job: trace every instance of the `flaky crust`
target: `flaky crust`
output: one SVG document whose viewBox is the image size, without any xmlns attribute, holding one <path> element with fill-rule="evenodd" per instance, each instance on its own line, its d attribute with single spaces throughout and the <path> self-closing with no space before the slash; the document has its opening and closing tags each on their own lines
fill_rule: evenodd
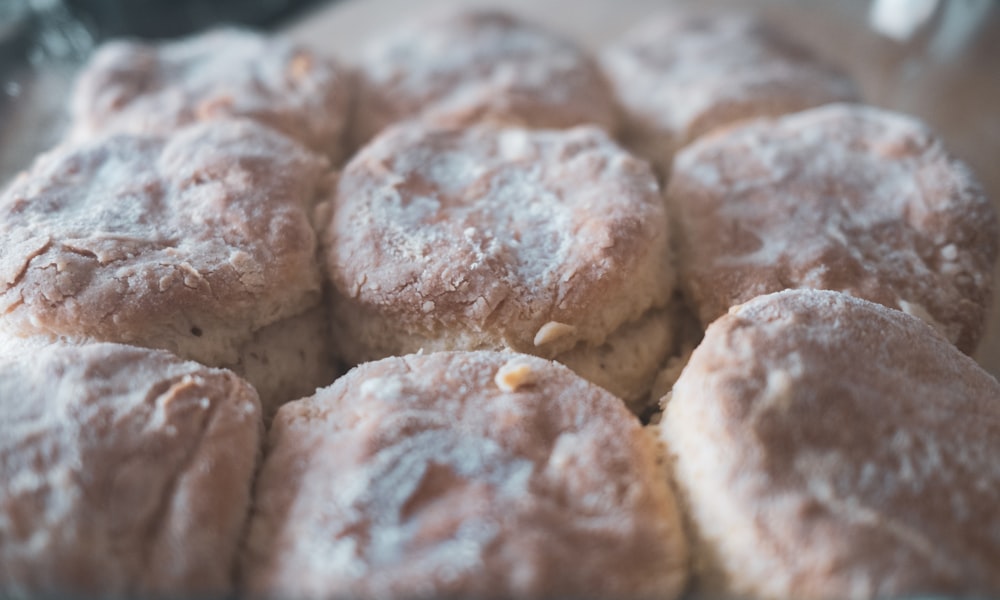
<svg viewBox="0 0 1000 600">
<path fill-rule="evenodd" d="M 0 357 L 0 551 L 0 596 L 11 597 L 222 597 L 232 590 L 236 553 L 246 519 L 260 433 L 260 410 L 255 390 L 231 373 L 181 361 L 167 353 L 107 343 L 79 347 L 55 345 L 34 348 L 30 354 Z"/>
<path fill-rule="evenodd" d="M 438 14 L 408 24 L 369 43 L 361 62 L 356 138 L 362 143 L 390 124 L 411 117 L 457 126 L 486 121 L 531 127 L 565 128 L 592 122 L 614 133 L 618 124 L 618 113 L 611 91 L 594 61 L 575 42 L 510 14 L 494 10 L 465 8 Z"/>
<path fill-rule="evenodd" d="M 120 40 L 102 45 L 77 77 L 71 101 L 71 136 L 79 140 L 113 132 L 163 134 L 198 121 L 237 117 L 249 118 L 276 129 L 338 163 L 344 155 L 347 127 L 353 100 L 355 79 L 343 65 L 283 39 L 240 29 L 218 29 L 182 40 L 159 44 Z"/>
<path fill-rule="evenodd" d="M 512 349 L 551 357 L 580 343 L 598 346 L 623 323 L 637 321 L 648 309 L 666 305 L 673 284 L 665 209 L 659 189 L 647 164 L 628 155 L 595 126 L 556 131 L 482 127 L 451 129 L 411 123 L 389 129 L 356 155 L 340 176 L 325 251 L 329 276 L 337 291 L 334 303 L 335 340 L 343 357 L 355 363 L 419 350 Z M 550 321 L 568 326 L 551 340 L 535 336 Z"/>
<path fill-rule="evenodd" d="M 996 490 L 1000 488 L 1000 384 L 918 318 L 834 291 L 797 290 L 763 296 L 738 307 L 712 324 L 675 386 L 661 428 L 674 459 L 675 473 L 698 538 L 702 584 L 708 597 L 831 599 L 910 597 L 923 595 L 992 597 L 1000 593 L 1000 518 L 996 509 Z"/>
<path fill-rule="evenodd" d="M 839 290 L 917 315 L 933 324 L 965 353 L 974 350 L 984 331 L 992 292 L 992 269 L 997 257 L 997 223 L 995 210 L 966 167 L 946 152 L 939 140 L 920 123 L 908 117 L 861 105 L 831 105 L 778 119 L 762 121 L 701 140 L 678 154 L 667 194 L 675 226 L 681 285 L 705 325 L 732 306 L 768 292 L 800 287 Z"/>
<path fill-rule="evenodd" d="M 326 162 L 278 133 L 252 122 L 199 123 L 167 139 L 121 134 L 77 145 L 63 145 L 42 156 L 0 196 L 0 282 L 0 331 L 16 336 L 34 335 L 121 342 L 166 349 L 211 365 L 234 364 L 238 359 L 238 346 L 264 325 L 301 313 L 320 301 L 320 273 L 316 258 L 316 236 L 311 223 L 313 204 L 325 183 Z"/>
<path fill-rule="evenodd" d="M 312 398 L 287 404 L 279 412 L 270 433 L 268 455 L 256 488 L 256 507 L 243 568 L 244 593 L 252 597 L 351 598 L 424 597 L 503 598 L 578 597 L 673 598 L 685 582 L 686 552 L 673 497 L 656 468 L 652 441 L 618 400 L 555 363 L 519 354 L 478 352 L 395 357 L 360 366 Z M 513 362 L 527 370 L 514 391 L 503 391 L 494 377 Z"/>
<path fill-rule="evenodd" d="M 648 18 L 606 48 L 601 57 L 605 71 L 628 117 L 627 137 L 647 157 L 668 167 L 673 150 L 714 129 L 745 119 L 786 114 L 833 102 L 857 100 L 855 85 L 844 74 L 825 64 L 778 30 L 749 15 L 675 11 Z"/>
</svg>

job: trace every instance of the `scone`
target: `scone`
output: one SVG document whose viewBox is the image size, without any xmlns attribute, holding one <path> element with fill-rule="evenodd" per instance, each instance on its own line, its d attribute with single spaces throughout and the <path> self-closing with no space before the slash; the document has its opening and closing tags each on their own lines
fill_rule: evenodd
<svg viewBox="0 0 1000 600">
<path fill-rule="evenodd" d="M 1000 483 L 1000 384 L 922 320 L 874 303 L 831 291 L 795 290 L 763 296 L 735 308 L 711 325 L 675 386 L 661 425 L 697 544 L 698 592 L 706 597 L 827 599 L 848 600 L 907 597 L 996 597 L 1000 592 L 1000 514 L 995 507 Z"/>
<path fill-rule="evenodd" d="M 603 131 L 593 126 L 562 130 L 482 127 L 446 128 L 411 121 L 387 130 L 356 155 L 340 175 L 324 249 L 329 277 L 335 290 L 333 300 L 334 344 L 349 364 L 424 350 L 511 349 L 565 361 L 588 378 L 608 386 L 636 407 L 643 403 L 654 375 L 671 348 L 671 324 L 666 308 L 674 283 L 663 198 L 648 165 L 620 149 Z"/>
<path fill-rule="evenodd" d="M 8 344 L 0 350 L 0 519 L 0 595 L 5 598 L 74 597 L 113 598 L 224 597 L 233 591 L 238 545 L 244 534 L 261 428 L 261 414 L 256 391 L 232 373 L 180 360 L 168 353 L 114 344 L 75 346 L 20 344 L 16 355 Z"/>
<path fill-rule="evenodd" d="M 366 48 L 359 66 L 360 80 L 355 137 L 360 144 L 392 123 L 407 119 L 418 118 L 446 125 L 463 125 L 486 121 L 540 128 L 563 128 L 592 123 L 614 132 L 618 125 L 618 111 L 608 84 L 590 56 L 580 46 L 556 33 L 504 12 L 481 9 L 458 9 L 411 22 L 372 41 Z"/>
<path fill-rule="evenodd" d="M 997 255 L 997 221 L 994 208 L 964 164 L 950 156 L 926 126 L 909 117 L 862 105 L 831 105 L 772 120 L 763 120 L 700 140 L 677 155 L 667 193 L 678 252 L 680 284 L 704 326 L 725 313 L 729 307 L 759 295 L 790 288 L 812 288 L 838 290 L 914 314 L 929 322 L 966 353 L 974 350 L 984 332 L 992 293 L 992 271 Z"/>
<path fill-rule="evenodd" d="M 327 161 L 272 130 L 248 121 L 217 121 L 197 124 L 168 137 L 120 134 L 77 144 L 65 144 L 43 155 L 0 196 L 0 279 L 0 336 L 118 342 L 164 349 L 211 366 L 234 368 L 258 388 L 267 411 L 282 401 L 310 394 L 332 380 L 326 311 L 321 300 L 321 279 L 313 220 L 314 205 L 329 188 Z M 298 327 L 302 335 L 285 335 L 286 327 Z"/>
<path fill-rule="evenodd" d="M 857 100 L 857 92 L 853 82 L 837 69 L 824 63 L 780 31 L 749 15 L 726 13 L 719 14 L 673 11 L 648 18 L 606 48 L 601 55 L 603 67 L 626 113 L 628 143 L 667 172 L 674 151 L 710 131 L 752 118 L 782 115 L 833 102 Z"/>
<path fill-rule="evenodd" d="M 136 41 L 115 41 L 102 45 L 79 74 L 70 101 L 71 137 L 80 140 L 112 132 L 162 134 L 199 121 L 238 117 L 252 119 L 269 126 L 339 163 L 345 155 L 345 137 L 352 107 L 355 80 L 344 66 L 284 39 L 241 29 L 217 29 L 185 39 L 158 44 Z"/>
<path fill-rule="evenodd" d="M 362 365 L 311 397 L 282 406 L 270 431 L 268 453 L 255 489 L 255 507 L 242 568 L 242 595 L 251 598 L 675 598 L 683 588 L 687 570 L 686 546 L 673 496 L 657 468 L 653 443 L 637 420 L 614 397 L 553 362 L 513 353 L 461 352 L 395 357 Z"/>
</svg>

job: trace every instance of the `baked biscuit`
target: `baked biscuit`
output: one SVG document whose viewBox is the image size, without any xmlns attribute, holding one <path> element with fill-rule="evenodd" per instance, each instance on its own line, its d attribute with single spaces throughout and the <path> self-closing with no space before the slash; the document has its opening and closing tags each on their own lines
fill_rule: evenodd
<svg viewBox="0 0 1000 600">
<path fill-rule="evenodd" d="M 489 9 L 460 9 L 412 22 L 369 43 L 358 68 L 361 74 L 355 138 L 362 143 L 392 123 L 411 118 L 429 119 L 444 125 L 464 125 L 485 121 L 539 128 L 566 128 L 591 122 L 615 132 L 619 116 L 611 91 L 594 61 L 574 42 L 512 15 Z"/>
<path fill-rule="evenodd" d="M 795 290 L 763 296 L 737 307 L 711 325 L 673 389 L 661 426 L 697 542 L 699 592 L 707 597 L 833 599 L 912 597 L 992 597 L 1000 594 L 1000 515 L 995 506 L 1000 483 L 1000 384 L 921 320 L 874 303 L 831 291 Z"/>
<path fill-rule="evenodd" d="M 335 292 L 333 302 L 334 342 L 344 360 L 354 364 L 387 356 L 437 350 L 512 349 L 559 360 L 574 349 L 602 353 L 629 353 L 642 363 L 620 357 L 607 361 L 577 356 L 571 362 L 588 375 L 587 365 L 602 362 L 609 372 L 592 374 L 594 379 L 619 382 L 617 392 L 640 404 L 672 345 L 671 322 L 665 310 L 674 282 L 669 252 L 666 213 L 659 188 L 647 164 L 624 152 L 595 126 L 562 131 L 480 126 L 451 129 L 411 121 L 384 132 L 352 159 L 339 178 L 325 250 L 326 264 Z M 612 339 L 615 335 L 630 336 L 630 341 Z"/>
<path fill-rule="evenodd" d="M 653 440 L 616 398 L 553 362 L 513 353 L 476 352 L 399 356 L 361 365 L 314 396 L 282 406 L 270 430 L 269 449 L 255 490 L 255 506 L 242 569 L 243 595 L 252 598 L 556 598 L 560 597 L 671 598 L 678 596 L 687 576 L 686 546 L 672 494 L 656 466 Z"/>
<path fill-rule="evenodd" d="M 730 307 L 759 295 L 790 288 L 834 289 L 909 312 L 929 322 L 966 353 L 974 350 L 984 331 L 990 305 L 993 266 L 997 256 L 997 224 L 995 210 L 965 166 L 948 154 L 938 139 L 915 119 L 874 108 L 857 105 L 830 105 L 774 120 L 763 120 L 700 140 L 677 155 L 667 195 L 675 227 L 681 286 L 706 326 Z"/>
<path fill-rule="evenodd" d="M 237 117 L 249 118 L 276 129 L 329 158 L 336 165 L 345 155 L 346 132 L 352 105 L 355 82 L 348 70 L 334 61 L 284 39 L 238 29 L 217 29 L 182 40 L 158 44 L 135 41 L 115 41 L 102 45 L 77 77 L 70 105 L 72 121 L 71 137 L 79 140 L 114 132 L 164 134 L 198 121 Z"/>
<path fill-rule="evenodd" d="M 0 352 L 0 537 L 0 597 L 224 597 L 233 590 L 238 545 L 244 533 L 261 429 L 261 413 L 256 392 L 232 373 L 182 361 L 168 353 L 115 344 L 71 345 L 35 345 L 25 342 L 16 345 L 27 352 L 14 356 L 6 344 Z"/>
<path fill-rule="evenodd" d="M 329 187 L 326 161 L 272 130 L 248 121 L 218 121 L 198 124 L 167 137 L 120 134 L 79 144 L 65 144 L 43 155 L 0 196 L 0 312 L 0 334 L 21 338 L 35 336 L 82 341 L 110 341 L 164 349 L 211 366 L 234 366 L 257 387 L 268 410 L 277 402 L 303 396 L 332 381 L 326 335 L 282 336 L 279 324 L 293 318 L 312 321 L 305 330 L 328 331 L 326 311 L 321 308 L 321 283 L 312 218 L 315 203 Z M 302 360 L 284 361 L 296 371 L 282 373 L 281 360 L 252 361 L 246 354 L 263 348 L 302 355 Z M 280 381 L 298 380 L 301 387 L 289 396 Z M 324 370 L 323 378 L 309 375 Z M 250 361 L 258 368 L 243 368 Z"/>
<path fill-rule="evenodd" d="M 627 115 L 627 138 L 630 145 L 667 171 L 674 151 L 709 131 L 748 119 L 786 114 L 833 102 L 857 100 L 857 92 L 851 80 L 834 68 L 825 64 L 782 33 L 756 18 L 740 14 L 715 14 L 677 11 L 649 18 L 606 48 L 601 57 L 605 71 Z"/>
</svg>

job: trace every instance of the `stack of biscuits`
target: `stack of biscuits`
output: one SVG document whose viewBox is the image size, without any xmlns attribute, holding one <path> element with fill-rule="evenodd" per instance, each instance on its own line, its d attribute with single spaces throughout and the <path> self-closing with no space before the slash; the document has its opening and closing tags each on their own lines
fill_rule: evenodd
<svg viewBox="0 0 1000 600">
<path fill-rule="evenodd" d="M 359 63 L 350 66 L 284 39 L 228 28 L 162 44 L 118 40 L 101 47 L 77 77 L 66 138 L 5 187 L 0 202 L 0 596 L 331 598 L 853 598 L 1000 595 L 1000 384 L 970 358 L 985 330 L 998 250 L 998 217 L 973 176 L 917 119 L 864 105 L 850 77 L 758 18 L 739 14 L 675 12 L 652 16 L 595 55 L 556 32 L 497 10 L 460 10 L 431 15 L 374 38 Z"/>
</svg>

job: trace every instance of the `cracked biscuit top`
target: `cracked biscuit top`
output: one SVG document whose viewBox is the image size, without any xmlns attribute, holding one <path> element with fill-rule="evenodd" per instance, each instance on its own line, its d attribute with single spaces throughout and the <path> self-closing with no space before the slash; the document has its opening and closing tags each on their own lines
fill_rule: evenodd
<svg viewBox="0 0 1000 600">
<path fill-rule="evenodd" d="M 412 22 L 370 43 L 361 61 L 357 123 L 359 141 L 366 140 L 391 123 L 414 117 L 451 125 L 488 121 L 532 127 L 564 128 L 593 122 L 611 131 L 617 130 L 618 113 L 613 96 L 595 61 L 573 41 L 510 14 L 488 9 L 459 9 Z"/>
<path fill-rule="evenodd" d="M 835 291 L 789 290 L 756 298 L 731 310 L 712 324 L 675 385 L 660 430 L 672 455 L 675 482 L 685 498 L 701 557 L 699 565 L 704 597 L 830 599 L 834 598 L 993 597 L 1000 593 L 1000 514 L 995 507 L 1000 481 L 1000 383 L 918 318 Z"/>
<path fill-rule="evenodd" d="M 257 395 L 253 388 L 230 372 L 182 361 L 168 353 L 114 344 L 67 345 L 42 343 L 12 357 L 5 343 L 0 360 L 0 543 L 0 595 L 17 598 L 58 597 L 225 597 L 232 589 L 236 553 L 247 515 L 262 426 Z"/>
<path fill-rule="evenodd" d="M 219 29 L 183 40 L 157 45 L 135 41 L 114 41 L 101 47 L 78 77 L 70 104 L 73 120 L 73 136 L 79 140 L 110 132 L 165 133 L 194 122 L 220 118 L 246 117 L 268 125 L 338 162 L 341 158 L 354 83 L 344 67 L 288 41 L 238 29 Z"/>
<path fill-rule="evenodd" d="M 122 342 L 167 349 L 204 362 L 224 365 L 232 345 L 268 323 L 296 314 L 319 301 L 320 277 L 315 257 L 316 237 L 311 222 L 314 201 L 325 182 L 326 161 L 270 129 L 248 122 L 229 121 L 198 124 L 167 138 L 121 134 L 79 144 L 61 146 L 39 157 L 0 197 L 0 309 L 0 331 L 22 337 L 37 335 Z"/>
<path fill-rule="evenodd" d="M 964 164 L 950 156 L 939 141 L 923 124 L 911 118 L 875 108 L 843 104 L 814 109 L 778 119 L 761 121 L 699 140 L 677 155 L 667 196 L 676 228 L 681 285 L 706 326 L 731 306 L 769 292 L 802 287 L 842 291 L 917 315 L 936 327 L 963 351 L 974 350 L 984 330 L 992 289 L 992 269 L 997 256 L 997 221 L 994 208 Z"/>
<path fill-rule="evenodd" d="M 619 326 L 666 302 L 673 285 L 665 209 L 659 188 L 647 164 L 628 155 L 595 126 L 561 131 L 481 126 L 456 130 L 409 122 L 386 131 L 354 157 L 340 176 L 325 250 L 328 270 L 338 293 L 334 309 L 347 359 L 359 361 L 426 349 L 513 349 L 551 356 L 583 340 L 598 345 Z"/>
<path fill-rule="evenodd" d="M 686 547 L 676 503 L 656 463 L 652 440 L 619 400 L 554 362 L 513 353 L 451 352 L 388 358 L 360 366 L 314 396 L 282 406 L 270 431 L 268 453 L 256 485 L 255 506 L 242 569 L 244 593 L 251 598 L 567 598 L 582 597 L 674 599 L 682 589 L 687 573 Z"/>
</svg>

